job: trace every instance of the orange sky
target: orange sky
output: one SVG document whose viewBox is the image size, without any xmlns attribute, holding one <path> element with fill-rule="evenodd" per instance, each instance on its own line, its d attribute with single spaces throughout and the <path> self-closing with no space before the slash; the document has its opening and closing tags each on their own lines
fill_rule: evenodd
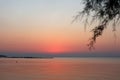
<svg viewBox="0 0 120 80">
<path fill-rule="evenodd" d="M 78 11 L 82 9 L 78 0 L 54 0 L 50 2 L 47 1 L 49 0 L 42 0 L 38 1 L 38 0 L 33 1 L 25 0 L 16 1 L 16 0 L 11 1 L 7 0 L 6 1 L 2 0 L 0 2 L 0 12 L 1 10 L 0 17 L 0 52 L 10 52 L 8 51 L 15 52 L 48 52 L 52 53 L 71 52 L 85 52 L 89 51 L 87 46 L 86 45 L 91 35 L 90 31 L 93 27 L 87 27 L 86 31 L 84 31 L 84 26 L 83 22 L 76 22 L 72 24 L 70 23 L 73 19 L 72 15 L 73 16 L 76 15 Z M 112 28 L 107 28 L 104 33 L 104 35 L 97 40 L 96 49 L 97 51 L 113 49 L 116 47 L 117 50 L 120 46 L 119 40 L 119 36 L 117 39 L 117 42 L 115 46 L 113 37 Z M 120 35 L 119 28 L 118 26 L 118 28 L 117 35 Z"/>
</svg>

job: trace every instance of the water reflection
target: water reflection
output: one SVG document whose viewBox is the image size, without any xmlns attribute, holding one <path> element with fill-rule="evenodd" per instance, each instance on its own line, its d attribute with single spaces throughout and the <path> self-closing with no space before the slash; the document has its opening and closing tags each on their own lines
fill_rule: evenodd
<svg viewBox="0 0 120 80">
<path fill-rule="evenodd" d="M 58 58 L 54 59 L 0 59 L 0 80 L 34 80 L 120 80 L 120 59 L 108 59 L 110 60 L 104 59 L 105 60 L 101 59 L 61 59 Z M 17 64 L 16 62 L 17 60 Z"/>
</svg>

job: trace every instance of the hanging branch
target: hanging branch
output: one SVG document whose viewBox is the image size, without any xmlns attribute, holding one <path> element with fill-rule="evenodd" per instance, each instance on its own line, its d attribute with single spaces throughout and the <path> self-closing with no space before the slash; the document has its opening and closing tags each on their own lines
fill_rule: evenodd
<svg viewBox="0 0 120 80">
<path fill-rule="evenodd" d="M 90 41 L 88 45 L 88 46 L 90 50 L 94 48 L 94 44 L 96 43 L 96 39 L 100 36 L 101 36 L 104 31 L 105 28 L 109 26 L 107 25 L 111 22 L 113 22 L 113 31 L 117 30 L 116 29 L 115 25 L 118 23 L 119 23 L 120 17 L 120 0 L 83 0 L 83 3 L 85 7 L 84 7 L 83 11 L 79 12 L 77 16 L 76 16 L 74 20 L 76 20 L 80 18 L 80 17 L 84 18 L 82 17 L 87 18 L 84 20 L 89 21 L 89 19 L 92 15 L 92 18 L 91 23 L 92 23 L 96 20 L 100 21 L 99 22 L 99 24 L 92 29 L 92 34 L 93 32 L 92 38 L 91 36 Z"/>
</svg>

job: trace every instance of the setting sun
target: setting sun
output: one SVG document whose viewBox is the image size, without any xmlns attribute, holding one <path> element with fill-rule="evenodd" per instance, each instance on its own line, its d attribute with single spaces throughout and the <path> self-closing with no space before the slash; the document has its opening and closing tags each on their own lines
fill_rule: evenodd
<svg viewBox="0 0 120 80">
<path fill-rule="evenodd" d="M 66 51 L 64 47 L 62 45 L 54 44 L 49 46 L 48 46 L 45 51 L 45 52 L 54 53 L 61 53 Z"/>
</svg>

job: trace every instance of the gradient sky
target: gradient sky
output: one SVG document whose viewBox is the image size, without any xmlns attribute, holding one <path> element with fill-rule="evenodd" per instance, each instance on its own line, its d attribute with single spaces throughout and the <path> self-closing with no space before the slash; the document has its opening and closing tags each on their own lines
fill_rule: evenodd
<svg viewBox="0 0 120 80">
<path fill-rule="evenodd" d="M 76 15 L 78 11 L 82 10 L 82 5 L 80 4 L 81 0 L 0 0 L 0 52 L 35 52 L 40 53 L 38 52 L 53 53 L 57 53 L 74 52 L 78 52 L 80 53 L 85 52 L 89 52 L 88 48 L 86 45 L 88 42 L 89 37 L 90 39 L 91 34 L 90 30 L 94 27 L 90 26 L 92 27 L 87 27 L 86 31 L 84 31 L 84 25 L 82 21 L 71 24 L 72 19 L 73 21 L 73 16 L 75 16 Z M 102 51 L 102 52 L 107 51 L 115 51 L 120 52 L 120 41 L 120 37 L 119 39 L 120 31 L 120 27 L 117 27 L 118 30 L 116 31 L 117 35 L 116 44 L 114 44 L 115 40 L 113 36 L 115 34 L 112 32 L 112 28 L 109 24 L 109 27 L 105 30 L 104 35 L 97 40 L 96 47 L 95 51 L 99 52 Z"/>
</svg>

